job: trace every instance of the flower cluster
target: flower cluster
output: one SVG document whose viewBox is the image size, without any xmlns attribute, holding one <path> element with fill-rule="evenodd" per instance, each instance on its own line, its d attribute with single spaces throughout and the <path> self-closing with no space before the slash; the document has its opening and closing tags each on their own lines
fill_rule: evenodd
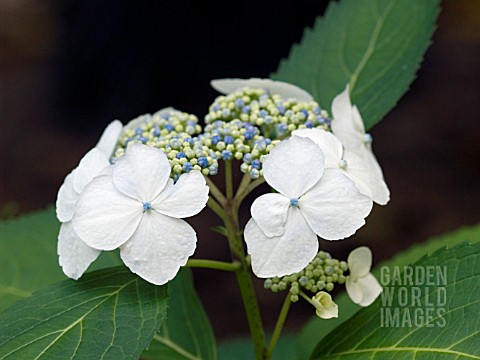
<svg viewBox="0 0 480 360">
<path fill-rule="evenodd" d="M 218 174 L 219 161 L 239 160 L 241 172 L 251 175 L 242 179 L 242 186 L 252 179 L 263 178 L 275 192 L 264 194 L 253 201 L 250 218 L 243 232 L 253 272 L 259 277 L 266 278 L 264 286 L 274 292 L 288 290 L 292 303 L 303 297 L 315 307 L 317 315 L 323 318 L 338 317 L 338 308 L 330 294 L 336 284 L 344 284 L 352 300 L 362 306 L 369 306 L 381 292 L 381 287 L 370 272 L 372 256 L 368 248 L 362 247 L 353 251 L 346 262 L 335 259 L 319 248 L 318 237 L 327 240 L 340 240 L 353 235 L 365 222 L 374 202 L 383 205 L 389 201 L 389 191 L 371 148 L 372 138 L 365 131 L 358 109 L 350 103 L 348 86 L 332 103 L 332 121 L 307 92 L 290 84 L 262 79 L 226 79 L 213 81 L 212 86 L 224 94 L 215 100 L 205 118 L 206 125 L 203 132 L 196 116 L 170 108 L 140 116 L 124 126 L 118 121 L 111 122 L 96 147 L 87 153 L 78 166 L 66 178 L 59 191 L 57 202 L 57 217 L 62 223 L 58 240 L 59 262 L 67 276 L 78 279 L 103 250 L 120 249 L 120 257 L 130 269 L 151 283 L 164 284 L 173 278 L 196 249 L 196 232 L 182 219 L 199 213 L 207 204 L 209 189 L 206 184 L 205 176 Z M 220 205 L 212 200 L 215 212 L 221 215 Z"/>
<path fill-rule="evenodd" d="M 333 312 L 329 311 L 324 311 L 328 308 L 325 304 L 334 304 L 332 299 L 328 292 L 331 292 L 336 284 L 340 285 L 345 284 L 348 293 L 353 302 L 362 306 L 368 306 L 378 297 L 382 290 L 380 285 L 374 276 L 369 272 L 372 264 L 372 255 L 370 249 L 366 247 L 359 247 L 351 252 L 348 258 L 347 262 L 332 258 L 328 252 L 320 251 L 310 263 L 302 270 L 296 273 L 280 277 L 267 278 L 264 282 L 264 288 L 269 289 L 273 292 L 288 290 L 290 294 L 290 300 L 297 303 L 300 295 L 317 308 L 317 315 L 322 318 L 326 318 L 337 317 L 338 309 Z M 314 294 L 310 299 L 304 292 L 308 292 Z M 319 308 L 318 301 L 323 304 Z"/>
<path fill-rule="evenodd" d="M 263 136 L 272 139 L 279 139 L 283 138 L 296 129 L 320 127 L 329 130 L 331 121 L 327 112 L 321 109 L 306 92 L 300 93 L 301 100 L 297 97 L 300 89 L 288 84 L 266 80 L 254 79 L 247 81 L 227 79 L 213 81 L 212 86 L 227 95 L 216 98 L 205 118 L 207 124 L 218 120 L 225 121 L 239 120 L 253 125 L 259 128 Z M 279 88 L 277 84 L 284 84 L 283 88 Z M 231 93 L 229 89 L 235 89 Z"/>
<path fill-rule="evenodd" d="M 283 276 L 282 278 L 276 277 L 266 279 L 264 283 L 264 287 L 274 292 L 280 291 L 288 289 L 291 295 L 291 301 L 294 302 L 298 301 L 298 297 L 300 290 L 307 290 L 315 294 L 320 291 L 325 290 L 329 292 L 333 290 L 335 283 L 344 284 L 346 279 L 345 273 L 348 269 L 348 265 L 345 261 L 341 261 L 332 258 L 328 252 L 320 251 L 310 263 L 302 271 L 289 275 Z"/>
<path fill-rule="evenodd" d="M 242 161 L 241 168 L 242 173 L 248 173 L 253 180 L 262 176 L 262 164 L 263 156 L 269 153 L 280 140 L 273 140 L 263 137 L 257 127 L 249 123 L 244 123 L 237 119 L 229 122 L 218 120 L 205 126 L 204 134 L 199 137 L 203 145 L 212 150 L 217 158 L 228 161 L 234 159 Z"/>
<path fill-rule="evenodd" d="M 125 127 L 119 139 L 112 162 L 114 162 L 123 155 L 128 145 L 132 143 L 138 143 L 157 148 L 162 150 L 168 157 L 171 167 L 171 176 L 176 182 L 180 175 L 195 170 L 201 171 L 203 175 L 216 175 L 218 172 L 218 158 L 217 153 L 204 144 L 198 136 L 202 130 L 195 115 L 181 112 L 172 108 L 165 108 L 151 115 L 147 114 L 138 117 L 129 122 Z"/>
<path fill-rule="evenodd" d="M 310 139 L 294 136 L 278 144 L 264 160 L 263 174 L 266 181 L 277 192 L 263 195 L 255 200 L 251 208 L 252 217 L 245 227 L 244 235 L 249 254 L 251 255 L 253 272 L 260 277 L 284 276 L 303 270 L 318 252 L 318 236 L 328 240 L 338 240 L 350 236 L 365 223 L 364 218 L 371 212 L 372 200 L 358 190 L 353 182 L 338 169 L 325 168 L 325 156 L 320 147 Z"/>
<path fill-rule="evenodd" d="M 196 232 L 181 218 L 193 216 L 202 210 L 208 199 L 208 188 L 200 171 L 192 171 L 182 175 L 175 184 L 171 179 L 171 165 L 163 150 L 134 141 L 128 144 L 123 156 L 110 165 L 108 160 L 123 128 L 119 121 L 115 121 L 107 127 L 97 147 L 88 152 L 80 162 L 79 166 L 68 175 L 60 189 L 57 200 L 57 217 L 62 223 L 58 241 L 59 262 L 67 276 L 77 280 L 102 251 L 120 248 L 121 258 L 130 269 L 148 281 L 155 284 L 163 284 L 172 279 L 193 253 L 196 246 Z"/>
</svg>

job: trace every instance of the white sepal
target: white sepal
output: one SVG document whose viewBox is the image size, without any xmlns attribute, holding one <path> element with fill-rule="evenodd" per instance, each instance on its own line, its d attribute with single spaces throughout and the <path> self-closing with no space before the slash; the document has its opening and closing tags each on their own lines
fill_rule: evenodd
<svg viewBox="0 0 480 360">
<path fill-rule="evenodd" d="M 175 184 L 171 180 L 160 194 L 152 203 L 153 208 L 160 213 L 177 218 L 184 218 L 193 216 L 199 213 L 205 206 L 208 200 L 209 189 L 203 176 L 200 171 L 194 170 L 188 173 L 182 174 Z"/>
<path fill-rule="evenodd" d="M 305 221 L 299 209 L 292 207 L 289 210 L 283 234 L 279 236 L 267 237 L 256 223 L 253 218 L 247 223 L 244 233 L 246 243 L 247 243 L 248 252 L 251 256 L 253 272 L 259 277 L 264 278 L 288 275 L 299 271 L 306 267 L 310 261 L 312 261 L 318 251 L 318 242 L 317 237 Z"/>
<path fill-rule="evenodd" d="M 72 222 L 68 222 L 62 223 L 58 237 L 57 250 L 59 257 L 59 263 L 64 273 L 69 277 L 76 280 L 81 277 L 92 262 L 100 255 L 100 251 L 92 248 L 87 245 L 78 237 L 73 228 Z"/>
<path fill-rule="evenodd" d="M 160 214 L 154 211 L 149 211 L 144 214 L 136 232 L 133 235 L 120 249 L 121 258 L 131 271 L 137 274 L 149 282 L 158 285 L 164 284 L 175 277 L 181 266 L 185 265 L 188 259 L 195 251 L 197 238 L 194 230 L 185 221 Z"/>
<path fill-rule="evenodd" d="M 266 181 L 270 186 L 282 194 L 290 198 L 298 198 L 315 185 L 321 177 L 324 169 L 325 159 L 323 152 L 312 140 L 298 137 L 295 136 L 279 143 L 265 158 L 263 165 L 263 174 Z"/>
<path fill-rule="evenodd" d="M 268 79 L 253 78 L 249 79 L 228 78 L 226 79 L 211 80 L 211 86 L 220 93 L 229 94 L 234 92 L 244 87 L 257 88 L 261 88 L 266 90 L 271 93 L 280 95 L 283 99 L 294 99 L 298 101 L 305 102 L 313 101 L 313 97 L 306 91 L 293 84 L 280 81 L 275 81 Z"/>
</svg>

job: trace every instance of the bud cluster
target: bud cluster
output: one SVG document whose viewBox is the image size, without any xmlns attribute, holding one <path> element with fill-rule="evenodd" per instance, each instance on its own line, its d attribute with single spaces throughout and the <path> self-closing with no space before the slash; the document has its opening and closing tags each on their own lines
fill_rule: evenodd
<svg viewBox="0 0 480 360">
<path fill-rule="evenodd" d="M 239 120 L 259 127 L 263 136 L 273 139 L 280 139 L 286 136 L 296 129 L 305 128 L 321 127 L 331 132 L 330 125 L 331 122 L 326 111 L 320 109 L 316 102 L 300 102 L 294 99 L 282 99 L 280 95 L 274 94 L 270 94 L 267 90 L 254 88 L 245 87 L 237 91 L 228 95 L 217 97 L 209 109 L 209 113 L 205 117 L 206 124 L 212 123 L 218 120 L 227 121 Z"/>
<path fill-rule="evenodd" d="M 307 290 L 315 294 L 321 291 L 332 291 L 335 283 L 340 284 L 345 283 L 346 279 L 345 273 L 348 269 L 348 265 L 345 261 L 341 261 L 332 258 L 328 252 L 320 251 L 304 270 L 281 278 L 277 277 L 265 279 L 264 287 L 274 292 L 282 291 L 288 289 L 291 295 L 290 298 L 292 302 L 298 302 L 300 290 Z"/>
<path fill-rule="evenodd" d="M 170 162 L 172 169 L 171 177 L 176 181 L 181 174 L 190 172 L 192 170 L 199 170 L 205 175 L 216 175 L 218 172 L 218 161 L 216 152 L 212 150 L 201 141 L 202 135 L 198 135 L 202 130 L 199 124 L 196 116 L 172 109 L 160 111 L 152 115 L 143 115 L 131 121 L 124 129 L 119 139 L 117 148 L 112 159 L 112 162 L 123 155 L 125 150 L 129 143 L 140 143 L 161 149 L 165 152 Z"/>
<path fill-rule="evenodd" d="M 251 178 L 255 179 L 262 176 L 262 156 L 267 155 L 270 151 L 280 140 L 273 140 L 263 137 L 257 127 L 249 123 L 245 123 L 237 119 L 228 122 L 219 120 L 205 125 L 204 134 L 200 136 L 203 145 L 214 151 L 218 159 L 229 160 L 235 159 L 243 161 L 241 167 L 242 172 L 250 174 Z"/>
</svg>

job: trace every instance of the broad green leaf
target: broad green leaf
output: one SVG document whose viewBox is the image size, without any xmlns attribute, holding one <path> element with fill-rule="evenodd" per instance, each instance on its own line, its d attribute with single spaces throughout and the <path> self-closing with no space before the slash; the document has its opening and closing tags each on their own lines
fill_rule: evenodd
<svg viewBox="0 0 480 360">
<path fill-rule="evenodd" d="M 195 291 L 191 271 L 186 268 L 182 268 L 175 278 L 168 285 L 168 292 L 171 300 L 169 306 L 167 314 L 167 319 L 163 323 L 159 333 L 155 334 L 154 338 L 147 351 L 142 354 L 142 358 L 154 360 L 182 360 L 184 359 L 213 360 L 217 358 L 215 338 L 209 321 L 198 296 Z"/>
<path fill-rule="evenodd" d="M 255 355 L 251 339 L 247 338 L 243 339 L 241 338 L 228 341 L 220 344 L 218 351 L 218 356 L 219 360 L 236 360 L 255 359 Z M 280 337 L 274 352 L 273 352 L 271 360 L 301 360 L 302 358 L 298 357 L 295 351 L 295 336 L 290 334 L 285 334 Z"/>
<path fill-rule="evenodd" d="M 63 273 L 58 263 L 57 248 L 57 238 L 60 224 L 56 218 L 54 208 L 50 207 L 46 210 L 30 214 L 16 219 L 0 222 L 0 312 L 8 307 L 18 300 L 30 296 L 34 291 L 67 278 Z M 90 270 L 113 266 L 121 264 L 116 252 L 104 252 L 92 265 Z"/>
<path fill-rule="evenodd" d="M 40 358 L 51 359 L 138 359 L 141 351 L 147 347 L 166 315 L 167 301 L 166 287 L 156 286 L 143 280 L 122 266 L 88 273 L 80 281 L 66 280 L 36 292 L 30 297 L 17 303 L 0 315 L 0 359 L 36 359 Z"/>
<path fill-rule="evenodd" d="M 413 245 L 407 250 L 402 252 L 390 259 L 381 263 L 371 272 L 379 279 L 380 274 L 380 270 L 383 266 L 387 266 L 391 268 L 397 266 L 401 267 L 415 263 L 425 255 L 430 254 L 444 246 L 452 247 L 463 242 L 468 241 L 472 243 L 480 243 L 480 225 L 465 227 L 450 233 L 440 236 L 433 237 L 425 242 Z M 317 343 L 321 340 L 334 329 L 357 313 L 362 308 L 351 301 L 346 293 L 342 293 L 335 297 L 335 301 L 339 307 L 339 318 L 326 320 L 320 319 L 316 316 L 304 327 L 297 340 L 297 347 L 301 358 L 307 358 L 311 354 Z"/>
<path fill-rule="evenodd" d="M 439 10 L 439 0 L 343 0 L 338 3 L 332 1 L 323 18 L 318 18 L 313 29 L 307 29 L 300 44 L 293 46 L 288 59 L 282 61 L 277 71 L 272 78 L 293 83 L 310 92 L 322 107 L 329 110 L 334 97 L 345 89 L 345 85 L 349 84 L 353 103 L 359 108 L 367 129 L 379 122 L 386 113 L 394 107 L 414 79 L 425 52 L 431 42 L 430 38 L 435 27 L 435 23 Z"/>
<path fill-rule="evenodd" d="M 480 310 L 480 293 L 476 290 L 480 289 L 480 243 L 472 245 L 465 243 L 449 249 L 443 248 L 429 256 L 424 257 L 413 265 L 414 274 L 420 269 L 424 271 L 410 277 L 395 276 L 394 269 L 390 269 L 390 275 L 383 280 L 384 291 L 372 306 L 362 310 L 322 340 L 314 351 L 311 359 L 439 359 L 480 358 L 480 324 L 478 317 Z"/>
</svg>

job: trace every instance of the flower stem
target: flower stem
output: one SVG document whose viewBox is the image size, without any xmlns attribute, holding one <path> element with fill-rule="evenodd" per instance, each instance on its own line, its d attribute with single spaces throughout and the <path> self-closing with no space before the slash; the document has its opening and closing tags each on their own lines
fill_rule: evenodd
<svg viewBox="0 0 480 360">
<path fill-rule="evenodd" d="M 269 360 L 272 355 L 276 345 L 279 338 L 284 324 L 290 308 L 291 300 L 290 293 L 288 293 L 285 299 L 283 304 L 273 332 L 272 336 L 268 349 L 268 355 L 267 360 L 268 358 Z"/>
<path fill-rule="evenodd" d="M 254 290 L 253 284 L 248 265 L 245 258 L 245 252 L 241 236 L 238 218 L 238 214 L 239 206 L 233 198 L 233 190 L 232 167 L 231 161 L 225 161 L 225 177 L 226 181 L 227 197 L 225 207 L 225 216 L 224 223 L 226 228 L 229 245 L 233 261 L 237 262 L 241 265 L 235 272 L 246 314 L 257 360 L 264 360 L 268 357 L 264 331 L 256 296 Z"/>
<path fill-rule="evenodd" d="M 230 263 L 221 261 L 202 259 L 191 259 L 187 261 L 186 266 L 192 268 L 192 267 L 213 269 L 236 272 L 241 266 L 239 262 L 232 262 Z"/>
<path fill-rule="evenodd" d="M 239 188 L 239 190 L 236 195 L 234 200 L 237 205 L 240 206 L 240 205 L 246 196 L 258 186 L 265 182 L 265 179 L 262 177 L 250 182 L 241 192 Z"/>
<path fill-rule="evenodd" d="M 225 223 L 226 217 L 225 213 L 223 209 L 213 198 L 209 197 L 207 204 L 208 207 L 213 211 L 214 211 L 217 216 L 219 216 Z"/>
<path fill-rule="evenodd" d="M 299 290 L 299 295 L 304 298 L 304 299 L 315 307 L 316 307 L 315 303 L 313 302 L 311 298 L 306 295 L 303 291 Z"/>
<path fill-rule="evenodd" d="M 226 199 L 222 192 L 221 192 L 215 184 L 210 178 L 209 176 L 204 176 L 205 179 L 208 186 L 210 190 L 210 193 L 216 200 L 221 206 L 224 206 L 226 202 Z"/>
<path fill-rule="evenodd" d="M 233 198 L 233 182 L 232 165 L 232 161 L 230 160 L 226 160 L 225 162 L 224 160 L 225 168 L 225 175 L 226 191 L 226 195 L 227 201 Z"/>
</svg>

